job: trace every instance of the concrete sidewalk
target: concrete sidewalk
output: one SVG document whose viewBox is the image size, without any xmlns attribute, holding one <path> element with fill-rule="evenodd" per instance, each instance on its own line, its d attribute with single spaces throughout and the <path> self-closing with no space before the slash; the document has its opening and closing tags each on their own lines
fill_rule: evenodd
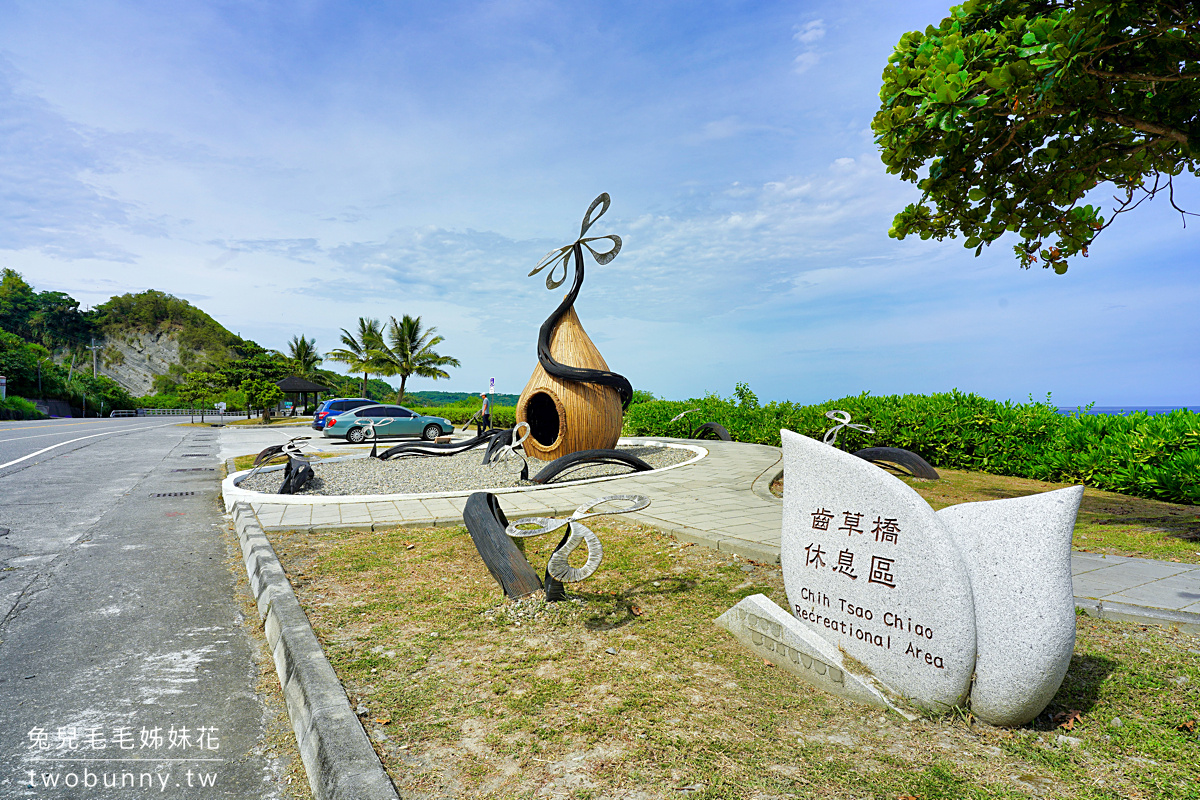
<svg viewBox="0 0 1200 800">
<path fill-rule="evenodd" d="M 689 440 L 637 438 L 621 440 L 633 444 L 654 441 L 694 446 L 701 445 L 708 455 L 693 463 L 660 471 L 531 490 L 494 490 L 508 518 L 569 513 L 578 506 L 610 493 L 640 493 L 652 498 L 648 510 L 630 516 L 680 538 L 765 563 L 779 563 L 782 503 L 768 491 L 770 483 L 782 472 L 782 457 L 779 448 L 751 444 Z M 1173 625 L 1200 634 L 1200 565 L 1161 562 L 1145 559 L 1073 553 L 1074 591 L 1077 607 L 1094 616 Z M 264 495 L 237 489 L 228 478 L 223 488 L 227 509 L 237 502 L 249 502 L 264 530 L 445 525 L 460 525 L 468 493 L 428 495 L 385 495 L 362 498 L 289 497 Z M 249 438 L 227 442 L 222 430 L 222 454 L 248 453 Z"/>
</svg>

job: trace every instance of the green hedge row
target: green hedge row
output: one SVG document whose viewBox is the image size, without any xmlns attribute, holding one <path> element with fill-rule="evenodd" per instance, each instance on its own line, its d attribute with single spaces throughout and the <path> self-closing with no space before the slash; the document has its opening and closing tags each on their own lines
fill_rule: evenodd
<svg viewBox="0 0 1200 800">
<path fill-rule="evenodd" d="M 426 407 L 410 406 L 412 410 L 423 415 L 436 416 L 448 419 L 457 425 L 461 425 L 465 422 L 478 410 L 479 405 L 477 401 L 473 407 L 466 405 L 428 406 Z M 515 425 L 515 406 L 494 406 L 492 410 L 492 425 L 496 427 L 511 427 Z"/>
<path fill-rule="evenodd" d="M 1200 504 L 1200 415 L 1185 410 L 1152 416 L 1141 412 L 1127 416 L 1060 414 L 1050 402 L 999 402 L 957 391 L 937 394 L 874 397 L 866 394 L 805 406 L 787 402 L 762 405 L 744 384 L 739 384 L 732 399 L 710 395 L 694 401 L 654 401 L 631 406 L 625 417 L 625 435 L 686 437 L 702 422 L 716 422 L 726 426 L 734 440 L 779 446 L 781 427 L 818 439 L 835 424 L 825 417 L 825 412 L 836 408 L 850 413 L 853 422 L 869 425 L 877 432 L 873 436 L 845 427 L 838 436 L 837 446 L 850 452 L 869 446 L 894 446 L 916 452 L 936 467 L 1084 484 L 1112 491 L 1178 503 Z M 672 417 L 693 408 L 698 409 L 672 424 Z"/>
</svg>

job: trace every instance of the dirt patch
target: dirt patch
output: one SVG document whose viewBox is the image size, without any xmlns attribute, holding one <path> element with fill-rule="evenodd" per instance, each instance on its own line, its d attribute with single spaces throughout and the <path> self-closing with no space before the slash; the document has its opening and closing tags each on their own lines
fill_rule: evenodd
<svg viewBox="0 0 1200 800">
<path fill-rule="evenodd" d="M 711 621 L 737 601 L 758 592 L 786 604 L 780 569 L 678 542 L 652 529 L 612 518 L 594 526 L 606 549 L 602 567 L 563 603 L 505 603 L 464 529 L 271 533 L 271 539 L 322 642 L 383 762 L 406 798 L 636 798 L 935 797 L 1196 798 L 1198 738 L 1186 728 L 1200 694 L 1200 639 L 1166 629 L 1079 618 L 1077 650 L 1065 683 L 1044 716 L 1028 727 L 1009 732 L 980 724 L 967 714 L 912 722 L 825 695 L 754 656 Z M 530 561 L 541 570 L 555 541 L 527 541 Z M 1069 731 L 1055 726 L 1054 713 L 1080 710 Z"/>
</svg>

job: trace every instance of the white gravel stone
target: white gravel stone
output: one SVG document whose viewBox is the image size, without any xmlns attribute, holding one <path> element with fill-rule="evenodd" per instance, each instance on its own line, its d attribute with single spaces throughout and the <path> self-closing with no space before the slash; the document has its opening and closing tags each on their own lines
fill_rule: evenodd
<svg viewBox="0 0 1200 800">
<path fill-rule="evenodd" d="M 512 459 L 500 464 L 482 465 L 484 447 L 450 456 L 406 457 L 384 461 L 369 458 L 330 462 L 312 461 L 315 477 L 297 494 L 304 496 L 399 494 L 481 490 L 538 485 L 520 480 L 520 460 Z M 617 448 L 645 461 L 657 470 L 695 457 L 695 452 L 683 448 L 635 445 Z M 561 474 L 550 485 L 558 485 L 572 481 L 609 475 L 636 474 L 626 465 L 585 465 Z M 279 471 L 259 474 L 242 480 L 238 488 L 276 494 L 283 480 Z M 534 477 L 548 462 L 529 458 L 529 474 Z"/>
</svg>

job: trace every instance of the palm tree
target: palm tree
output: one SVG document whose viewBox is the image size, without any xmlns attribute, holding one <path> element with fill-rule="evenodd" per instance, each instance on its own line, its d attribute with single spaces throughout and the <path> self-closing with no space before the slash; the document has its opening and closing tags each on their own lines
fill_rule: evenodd
<svg viewBox="0 0 1200 800">
<path fill-rule="evenodd" d="M 289 343 L 290 358 L 297 363 L 302 375 L 306 376 L 311 375 L 316 366 L 322 363 L 322 359 L 316 349 L 315 339 L 308 339 L 302 335 L 293 337 Z"/>
<path fill-rule="evenodd" d="M 386 356 L 386 347 L 379 321 L 360 317 L 357 337 L 345 329 L 341 329 L 341 340 L 345 347 L 336 349 L 326 354 L 329 359 L 346 364 L 353 372 L 363 371 L 362 397 L 366 397 L 367 385 L 370 373 L 385 374 L 391 369 L 390 359 Z"/>
<path fill-rule="evenodd" d="M 461 367 L 460 362 L 455 358 L 438 354 L 433 348 L 444 341 L 444 337 L 436 335 L 436 327 L 422 328 L 421 318 L 404 315 L 400 321 L 391 316 L 387 331 L 390 347 L 383 348 L 389 365 L 386 374 L 401 376 L 401 382 L 396 403 L 402 402 L 408 377 L 413 375 L 435 379 L 450 377 L 443 367 Z"/>
</svg>

